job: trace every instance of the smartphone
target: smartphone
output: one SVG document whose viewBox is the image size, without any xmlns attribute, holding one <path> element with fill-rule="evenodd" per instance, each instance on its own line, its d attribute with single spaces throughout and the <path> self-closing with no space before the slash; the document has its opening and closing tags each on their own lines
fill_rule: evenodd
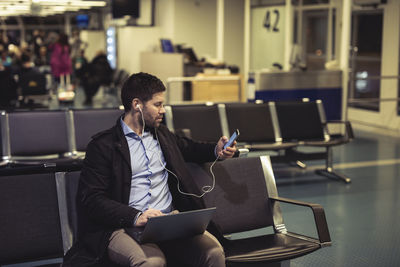
<svg viewBox="0 0 400 267">
<path fill-rule="evenodd" d="M 237 139 L 240 134 L 239 130 L 237 128 L 231 136 L 228 142 L 224 145 L 223 149 L 225 149 L 233 144 L 233 142 Z"/>
</svg>

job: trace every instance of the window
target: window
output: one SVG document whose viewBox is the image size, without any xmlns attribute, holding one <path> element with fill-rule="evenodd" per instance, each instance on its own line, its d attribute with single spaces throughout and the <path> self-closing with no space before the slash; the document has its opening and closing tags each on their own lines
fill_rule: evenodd
<svg viewBox="0 0 400 267">
<path fill-rule="evenodd" d="M 304 1 L 302 6 L 300 2 L 295 5 L 294 28 L 294 36 L 293 40 L 295 45 L 301 47 L 301 53 L 302 65 L 308 70 L 325 70 L 325 63 L 335 58 L 335 31 L 336 9 L 334 6 L 326 5 L 327 1 Z"/>
<path fill-rule="evenodd" d="M 325 69 L 324 65 L 325 65 L 327 53 L 327 41 L 328 13 L 327 9 L 322 11 L 308 11 L 304 12 L 305 26 L 305 34 L 304 32 L 305 40 L 306 64 L 308 70 L 320 70 Z"/>
<path fill-rule="evenodd" d="M 349 106 L 359 108 L 377 111 L 379 111 L 379 106 L 381 71 L 382 30 L 383 22 L 383 17 L 381 9 L 380 11 L 368 12 L 354 12 L 352 19 L 352 38 L 351 43 L 353 48 L 350 58 L 350 66 L 351 70 L 350 79 L 350 86 L 349 91 L 350 97 Z"/>
</svg>

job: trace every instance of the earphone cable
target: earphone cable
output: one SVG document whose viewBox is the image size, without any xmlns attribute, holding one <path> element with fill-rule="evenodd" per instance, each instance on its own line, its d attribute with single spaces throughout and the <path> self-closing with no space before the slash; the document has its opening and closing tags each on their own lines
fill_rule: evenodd
<svg viewBox="0 0 400 267">
<path fill-rule="evenodd" d="M 183 192 L 180 188 L 180 183 L 179 179 L 175 173 L 170 170 L 162 163 L 159 153 L 157 153 L 158 158 L 160 163 L 164 168 L 164 169 L 175 177 L 177 181 L 177 188 L 180 193 L 184 195 L 192 196 L 194 197 L 201 198 L 206 194 L 211 192 L 215 187 L 215 175 L 213 171 L 213 167 L 219 158 L 220 156 L 218 155 L 217 157 L 212 164 L 211 164 L 209 169 L 212 176 L 212 185 L 206 185 L 201 188 L 201 189 L 203 192 L 203 193 L 199 195 L 192 193 Z M 157 130 L 156 128 L 155 132 L 157 141 L 160 147 L 161 148 L 158 137 Z"/>
<path fill-rule="evenodd" d="M 218 155 L 217 157 L 212 164 L 211 164 L 209 169 L 212 176 L 212 185 L 205 185 L 200 189 L 204 192 L 200 195 L 199 195 L 192 193 L 183 192 L 180 188 L 180 183 L 179 179 L 175 173 L 168 169 L 164 163 L 161 160 L 159 153 L 157 153 L 153 151 L 150 151 L 156 154 L 157 154 L 159 162 L 164 169 L 172 175 L 174 176 L 177 181 L 177 186 L 178 192 L 184 195 L 193 196 L 193 197 L 202 198 L 206 193 L 210 193 L 215 187 L 215 175 L 213 171 L 213 167 L 218 160 L 220 156 Z M 144 118 L 143 113 L 139 105 L 138 106 L 139 110 L 141 114 L 143 125 L 142 133 L 142 137 L 143 137 L 145 125 L 145 121 Z M 161 146 L 159 140 L 157 132 L 157 129 L 155 129 L 155 133 L 158 145 L 159 145 L 161 151 Z"/>
</svg>

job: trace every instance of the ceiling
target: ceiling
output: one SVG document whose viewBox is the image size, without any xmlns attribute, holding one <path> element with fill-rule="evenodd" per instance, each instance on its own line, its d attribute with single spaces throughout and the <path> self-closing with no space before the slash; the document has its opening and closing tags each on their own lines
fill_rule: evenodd
<svg viewBox="0 0 400 267">
<path fill-rule="evenodd" d="M 107 6 L 107 1 L 93 0 L 0 0 L 0 17 L 19 16 L 47 16 L 69 12 L 74 12 L 96 8 L 101 8 Z"/>
</svg>

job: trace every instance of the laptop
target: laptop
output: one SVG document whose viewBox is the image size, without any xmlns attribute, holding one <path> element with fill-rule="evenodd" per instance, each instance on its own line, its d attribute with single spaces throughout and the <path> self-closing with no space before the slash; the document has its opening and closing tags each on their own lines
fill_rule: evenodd
<svg viewBox="0 0 400 267">
<path fill-rule="evenodd" d="M 149 219 L 145 227 L 137 227 L 125 228 L 126 233 L 128 234 L 140 244 L 147 243 L 155 243 L 177 239 L 186 238 L 204 233 L 217 207 L 211 207 L 213 208 L 202 209 L 184 212 L 168 215 L 149 218 Z"/>
</svg>

